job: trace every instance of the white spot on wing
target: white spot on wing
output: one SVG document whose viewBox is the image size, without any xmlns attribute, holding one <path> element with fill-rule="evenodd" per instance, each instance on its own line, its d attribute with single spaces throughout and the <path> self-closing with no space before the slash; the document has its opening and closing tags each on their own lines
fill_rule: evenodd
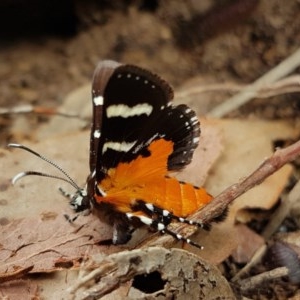
<svg viewBox="0 0 300 300">
<path fill-rule="evenodd" d="M 103 96 L 98 96 L 96 97 L 95 98 L 94 96 L 93 101 L 96 106 L 103 105 Z"/>
<path fill-rule="evenodd" d="M 95 130 L 93 135 L 95 139 L 96 138 L 100 138 L 101 134 L 100 130 Z"/>
<path fill-rule="evenodd" d="M 200 139 L 199 137 L 195 137 L 194 139 L 193 137 L 193 143 L 198 143 Z"/>
<path fill-rule="evenodd" d="M 149 139 L 146 142 L 142 143 L 141 143 L 137 145 L 136 146 L 133 152 L 134 153 L 140 152 L 138 151 L 144 147 L 146 146 L 144 145 L 150 145 L 152 141 L 156 139 L 159 135 L 159 137 L 163 137 L 166 135 L 161 135 L 157 133 L 155 134 Z"/>
<path fill-rule="evenodd" d="M 134 215 L 130 213 L 126 213 L 126 217 L 127 215 L 128 219 L 131 219 L 133 216 Z"/>
<path fill-rule="evenodd" d="M 147 203 L 145 205 L 149 210 L 153 212 L 154 211 L 154 207 L 153 204 Z"/>
<path fill-rule="evenodd" d="M 108 148 L 109 149 L 110 149 L 121 152 L 127 152 L 135 145 L 136 141 L 130 143 L 124 142 L 108 142 L 104 143 L 102 151 L 102 154 L 106 152 Z"/>
<path fill-rule="evenodd" d="M 170 212 L 166 210 L 163 210 L 162 212 L 164 217 L 165 216 L 166 217 L 170 215 Z"/>
<path fill-rule="evenodd" d="M 102 197 L 106 197 L 107 195 L 108 194 L 104 192 L 98 184 L 96 184 L 96 188 L 97 188 L 99 193 Z"/>
<path fill-rule="evenodd" d="M 143 114 L 150 115 L 154 107 L 147 103 L 141 103 L 131 107 L 130 107 L 124 104 L 110 105 L 112 106 L 107 107 L 106 112 L 108 118 L 115 117 L 121 117 L 125 118 L 134 116 L 138 116 Z"/>
<path fill-rule="evenodd" d="M 164 230 L 165 229 L 165 225 L 161 223 L 158 223 L 157 226 L 157 230 L 160 231 Z"/>
<path fill-rule="evenodd" d="M 152 222 L 153 223 L 152 219 L 149 218 L 144 216 L 138 216 L 138 217 L 142 223 L 147 224 L 145 225 L 151 226 Z"/>
</svg>

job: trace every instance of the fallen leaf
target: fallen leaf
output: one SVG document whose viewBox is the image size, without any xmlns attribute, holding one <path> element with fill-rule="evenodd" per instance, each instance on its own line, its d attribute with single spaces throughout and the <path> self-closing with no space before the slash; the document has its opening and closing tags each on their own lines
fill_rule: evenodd
<svg viewBox="0 0 300 300">
<path fill-rule="evenodd" d="M 248 263 L 253 256 L 257 249 L 261 247 L 264 243 L 265 242 L 263 238 L 248 227 L 246 225 L 242 224 L 238 224 L 236 227 L 236 231 L 238 240 L 238 244 L 237 246 L 232 253 L 232 256 L 235 262 L 240 264 L 244 264 Z"/>
<path fill-rule="evenodd" d="M 231 185 L 237 182 L 254 171 L 263 161 L 273 153 L 273 141 L 277 139 L 295 139 L 299 131 L 287 122 L 279 121 L 233 120 L 227 120 L 215 120 L 215 125 L 222 130 L 223 136 L 223 144 L 224 150 L 221 156 L 210 171 L 209 175 L 206 182 L 206 189 L 213 195 L 217 195 Z M 239 241 L 237 237 L 238 233 L 235 228 L 235 223 L 238 217 L 238 213 L 241 209 L 252 208 L 270 209 L 277 201 L 282 191 L 286 185 L 292 170 L 291 165 L 287 165 L 266 179 L 263 183 L 247 192 L 234 201 L 230 208 L 226 220 L 218 224 L 213 225 L 212 230 L 208 233 L 198 232 L 192 238 L 205 247 L 203 251 L 199 251 L 193 247 L 186 246 L 191 251 L 198 254 L 205 259 L 216 264 L 221 262 L 230 255 L 233 250 L 238 246 Z"/>
<path fill-rule="evenodd" d="M 186 181 L 191 183 L 197 186 L 202 186 L 205 182 L 208 176 L 209 176 L 209 172 L 214 164 L 220 156 L 223 150 L 223 145 L 222 140 L 221 129 L 216 125 L 214 120 L 202 118 L 200 119 L 201 127 L 201 134 L 200 138 L 199 145 L 195 151 L 192 162 L 184 168 L 184 170 L 180 172 L 175 175 L 177 179 Z"/>
<path fill-rule="evenodd" d="M 88 259 L 89 256 L 100 251 L 104 253 L 110 253 L 114 251 L 107 246 L 99 246 L 98 243 L 111 238 L 111 228 L 107 225 L 101 222 L 92 215 L 79 218 L 78 223 L 70 224 L 65 220 L 64 216 L 61 215 L 55 219 L 44 221 L 37 216 L 36 218 L 28 218 L 20 220 L 15 220 L 1 227 L 1 240 L 0 259 L 2 263 L 0 267 L 0 274 L 5 274 L 8 272 L 12 272 L 16 269 L 34 266 L 30 273 L 39 272 L 50 272 L 64 268 L 79 267 L 83 258 Z"/>
</svg>

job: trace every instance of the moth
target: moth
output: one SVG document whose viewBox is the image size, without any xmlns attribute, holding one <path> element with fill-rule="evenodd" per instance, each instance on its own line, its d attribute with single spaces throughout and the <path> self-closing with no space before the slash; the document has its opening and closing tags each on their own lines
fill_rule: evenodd
<svg viewBox="0 0 300 300">
<path fill-rule="evenodd" d="M 70 204 L 77 213 L 86 210 L 93 210 L 99 212 L 100 217 L 113 226 L 112 244 L 124 244 L 130 239 L 132 227 L 144 224 L 155 230 L 162 232 L 201 248 L 198 244 L 169 230 L 168 226 L 173 220 L 201 227 L 206 227 L 204 223 L 191 221 L 186 218 L 203 207 L 212 200 L 212 196 L 202 187 L 197 187 L 192 184 L 180 181 L 170 175 L 174 171 L 179 171 L 191 162 L 194 151 L 199 144 L 200 128 L 199 121 L 194 111 L 186 105 L 176 105 L 172 103 L 173 91 L 169 84 L 154 73 L 136 66 L 106 60 L 99 63 L 95 70 L 92 82 L 92 102 L 93 112 L 90 139 L 90 157 L 89 161 L 90 171 L 84 188 L 80 188 L 70 176 L 60 167 L 48 159 L 32 150 L 20 144 L 9 144 L 10 147 L 21 148 L 30 152 L 45 160 L 57 168 L 67 177 L 63 179 L 68 182 L 77 190 L 70 198 Z M 14 177 L 13 182 L 27 175 L 35 175 L 55 177 L 41 172 L 29 171 L 20 173 Z"/>
</svg>

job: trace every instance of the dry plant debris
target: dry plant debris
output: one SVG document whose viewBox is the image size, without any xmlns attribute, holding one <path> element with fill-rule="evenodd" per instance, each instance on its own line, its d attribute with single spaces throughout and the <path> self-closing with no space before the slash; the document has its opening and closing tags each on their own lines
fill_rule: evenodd
<svg viewBox="0 0 300 300">
<path fill-rule="evenodd" d="M 297 215 L 298 184 L 294 188 L 274 214 L 261 236 L 242 224 L 252 219 L 253 215 L 242 212 L 249 208 L 264 210 L 268 210 L 274 207 L 283 190 L 287 184 L 293 169 L 288 163 L 292 162 L 300 155 L 300 141 L 273 153 L 272 144 L 275 139 L 284 139 L 297 140 L 300 131 L 286 122 L 269 122 L 249 120 L 202 120 L 202 147 L 195 154 L 194 163 L 181 176 L 200 185 L 207 178 L 207 188 L 216 196 L 213 202 L 194 215 L 190 219 L 212 220 L 217 217 L 230 205 L 230 210 L 226 221 L 214 226 L 210 233 L 198 233 L 194 238 L 202 243 L 207 250 L 200 253 L 195 249 L 185 246 L 190 252 L 195 252 L 207 261 L 202 260 L 188 252 L 161 248 L 172 246 L 175 241 L 169 236 L 148 236 L 144 239 L 135 239 L 128 247 L 133 251 L 121 251 L 123 247 L 107 246 L 99 246 L 99 242 L 107 239 L 111 234 L 110 229 L 92 216 L 81 216 L 75 227 L 63 220 L 63 212 L 71 213 L 66 201 L 52 191 L 61 184 L 46 180 L 27 179 L 14 189 L 9 185 L 9 178 L 22 169 L 33 164 L 25 152 L 15 157 L 7 151 L 2 150 L 0 159 L 2 168 L 11 174 L 1 174 L 1 190 L 5 193 L 1 202 L 2 208 L 0 218 L 2 230 L 0 256 L 3 263 L 0 277 L 2 294 L 11 296 L 17 293 L 13 287 L 15 283 L 25 284 L 20 278 L 35 272 L 50 273 L 67 272 L 69 280 L 73 283 L 67 293 L 73 293 L 80 289 L 79 299 L 98 298 L 110 293 L 116 297 L 142 294 L 133 287 L 137 276 L 146 273 L 157 272 L 163 283 L 159 291 L 168 296 L 174 292 L 179 293 L 190 284 L 196 293 L 203 293 L 204 298 L 216 291 L 211 285 L 220 285 L 217 293 L 224 295 L 225 299 L 233 298 L 227 283 L 213 266 L 223 262 L 230 256 L 237 262 L 246 263 L 245 267 L 232 278 L 238 294 L 248 296 L 255 289 L 265 283 L 289 276 L 292 283 L 299 284 L 299 274 L 291 266 L 299 264 L 299 233 L 282 235 L 277 235 L 274 246 L 264 243 L 281 224 L 283 219 L 294 210 Z M 52 158 L 69 171 L 72 177 L 84 182 L 87 172 L 81 171 L 87 169 L 88 133 L 66 134 L 71 128 L 61 130 L 62 137 L 56 137 L 35 145 L 38 151 Z M 277 255 L 281 264 L 271 264 L 268 269 L 251 276 L 251 270 L 271 254 Z M 297 89 L 297 79 L 294 78 L 276 83 L 267 93 L 280 93 L 287 88 Z M 189 270 L 200 266 L 206 272 L 210 270 L 214 280 L 206 274 L 199 279 L 194 272 L 192 279 L 183 269 L 193 263 Z M 195 233 L 195 228 L 181 224 L 174 224 L 171 229 L 187 237 Z M 30 296 L 36 294 L 36 287 L 30 279 L 28 286 Z M 75 121 L 72 128 L 75 132 L 84 126 L 85 116 L 79 126 Z M 49 292 L 49 283 L 35 280 Z M 260 92 L 263 96 L 266 89 L 259 84 L 259 90 L 255 90 L 255 95 Z M 59 151 L 63 141 L 68 158 Z M 62 294 L 66 283 L 60 277 L 61 283 L 59 293 Z M 174 273 L 176 278 L 177 286 L 172 285 Z M 95 257 L 95 253 L 101 251 L 100 260 Z M 171 266 L 179 259 L 183 264 Z M 253 92 L 253 85 L 245 90 Z M 178 284 L 181 279 L 188 285 Z M 12 286 L 4 282 L 13 281 Z M 76 269 L 80 268 L 78 279 Z M 198 278 L 193 287 L 193 279 Z M 204 288 L 197 290 L 202 283 Z M 40 136 L 37 130 L 36 137 Z M 152 296 L 157 297 L 154 291 Z M 276 78 L 283 77 L 285 73 Z M 281 254 L 290 253 L 286 256 Z"/>
<path fill-rule="evenodd" d="M 2 216 L 7 218 L 7 222 L 2 225 L 8 237 L 0 241 L 3 246 L 0 252 L 2 256 L 6 254 L 7 262 L 1 276 L 7 272 L 13 275 L 14 270 L 13 266 L 21 268 L 21 271 L 34 265 L 33 271 L 42 272 L 51 272 L 71 267 L 79 267 L 82 259 L 88 262 L 100 248 L 102 253 L 111 253 L 122 250 L 117 247 L 97 246 L 98 241 L 107 239 L 112 232 L 92 216 L 83 216 L 79 218 L 74 228 L 63 219 L 63 212 L 72 213 L 69 209 L 67 201 L 53 191 L 61 184 L 50 180 L 39 180 L 35 177 L 27 178 L 21 183 L 15 187 L 10 186 L 6 177 L 7 183 L 4 188 L 6 193 L 7 205 L 3 205 Z M 213 193 L 218 193 L 231 184 L 246 176 L 268 156 L 272 153 L 271 143 L 273 139 L 286 137 L 294 138 L 298 132 L 285 122 L 263 122 L 230 120 L 224 121 L 202 119 L 204 149 L 196 153 L 195 159 L 196 165 L 192 165 L 190 170 L 186 170 L 189 177 L 204 180 L 212 164 L 223 151 L 221 156 L 208 177 L 208 184 Z M 232 207 L 226 221 L 215 226 L 211 232 L 207 233 L 200 232 L 195 239 L 200 241 L 205 247 L 204 253 L 197 253 L 215 265 L 229 256 L 239 243 L 233 237 L 239 232 L 234 223 L 240 210 L 248 206 L 268 209 L 273 206 L 287 181 L 291 172 L 291 167 L 287 166 L 256 188 L 252 195 L 237 201 Z M 261 181 L 285 163 L 294 159 L 298 152 L 297 144 L 292 146 L 293 151 L 289 152 L 290 148 L 277 152 L 273 158 L 268 159 L 251 175 L 227 190 L 221 201 L 214 201 L 212 207 L 199 212 L 200 219 L 211 218 L 226 207 L 238 195 Z M 34 146 L 42 153 L 47 153 L 67 169 L 76 178 L 83 181 L 85 176 L 82 172 L 86 167 L 87 146 L 84 144 L 87 139 L 88 131 L 79 134 L 68 136 L 68 143 L 66 149 L 70 156 L 76 157 L 76 166 L 61 154 L 59 145 L 66 140 L 66 136 L 49 140 Z M 19 171 L 21 166 L 26 169 L 30 169 L 37 164 L 30 159 L 27 153 L 20 153 L 16 159 L 11 152 L 3 151 L 1 159 L 4 167 L 10 170 L 9 178 Z M 175 241 L 167 235 L 155 237 L 150 236 L 150 240 L 140 241 L 134 247 L 163 246 L 170 246 Z M 175 224 L 174 231 L 178 226 L 178 232 L 189 235 L 193 233 L 195 229 Z M 247 155 L 248 168 L 244 169 L 239 163 Z M 257 199 L 260 194 L 271 197 L 268 202 Z M 24 215 L 31 216 L 21 221 L 13 220 Z M 201 164 L 207 164 L 201 176 Z M 79 151 L 76 145 L 84 145 L 83 150 Z M 268 138 L 254 139 L 255 135 Z M 10 246 L 3 241 L 14 241 Z M 30 227 L 34 234 L 27 234 Z M 32 219 L 38 215 L 41 220 Z M 236 166 L 232 171 L 228 172 L 232 166 Z M 205 256 L 206 249 L 210 256 Z M 21 240 L 14 237 L 22 236 Z M 220 145 L 212 151 L 215 145 Z M 9 255 L 6 249 L 10 249 Z"/>
<path fill-rule="evenodd" d="M 96 298 L 102 297 L 114 289 L 119 288 L 122 284 L 134 280 L 129 288 L 126 295 L 130 299 L 142 299 L 147 297 L 147 294 L 152 294 L 150 299 L 167 299 L 174 297 L 175 290 L 177 299 L 185 297 L 192 298 L 197 294 L 199 298 L 206 299 L 217 299 L 221 294 L 223 299 L 234 299 L 233 294 L 227 282 L 218 269 L 195 255 L 179 249 L 172 249 L 168 250 L 160 247 L 152 247 L 145 249 L 139 249 L 131 251 L 124 251 L 105 257 L 94 257 L 92 261 L 82 268 L 78 280 L 67 290 L 74 295 L 74 299 L 89 299 L 87 295 L 91 295 Z"/>
</svg>

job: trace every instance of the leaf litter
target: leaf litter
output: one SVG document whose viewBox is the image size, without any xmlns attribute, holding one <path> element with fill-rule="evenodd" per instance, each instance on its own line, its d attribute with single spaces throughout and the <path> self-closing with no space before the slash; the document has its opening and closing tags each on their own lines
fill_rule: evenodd
<svg viewBox="0 0 300 300">
<path fill-rule="evenodd" d="M 69 224 L 63 216 L 64 212 L 72 214 L 67 201 L 56 192 L 58 183 L 52 180 L 37 179 L 33 176 L 20 182 L 14 187 L 7 187 L 5 198 L 8 203 L 6 209 L 12 210 L 12 214 L 2 214 L 1 218 L 10 216 L 9 223 L 2 226 L 1 245 L 0 255 L 4 264 L 1 270 L 2 274 L 13 272 L 18 268 L 22 269 L 34 266 L 31 272 L 43 272 L 47 273 L 70 268 L 79 268 L 83 260 L 87 261 L 97 253 L 107 254 L 119 251 L 118 247 L 112 246 L 99 246 L 97 242 L 111 238 L 111 228 L 92 215 L 79 217 L 74 224 Z M 272 153 L 272 143 L 274 139 L 285 137 L 294 138 L 298 132 L 285 122 L 271 122 L 236 120 L 226 120 L 226 121 L 202 119 L 203 136 L 202 147 L 195 155 L 194 160 L 197 163 L 187 170 L 187 178 L 200 178 L 203 182 L 208 173 L 207 188 L 213 194 L 217 194 L 225 187 L 235 182 L 247 174 L 266 157 Z M 193 238 L 205 246 L 204 250 L 199 255 L 214 264 L 220 263 L 236 250 L 240 244 L 237 238 L 242 227 L 234 225 L 237 219 L 238 212 L 242 209 L 251 207 L 268 209 L 275 204 L 291 173 L 291 167 L 287 166 L 273 175 L 274 179 L 268 180 L 257 187 L 255 193 L 251 195 L 253 190 L 240 197 L 232 206 L 227 219 L 223 222 L 214 226 L 211 232 L 206 233 L 200 232 Z M 42 154 L 47 153 L 47 157 L 58 157 L 65 169 L 71 168 L 70 174 L 75 178 L 83 178 L 82 169 L 86 169 L 84 151 L 80 151 L 73 145 L 83 145 L 82 140 L 86 139 L 87 131 L 79 134 L 68 136 L 67 148 L 76 149 L 67 156 L 72 158 L 72 163 L 62 156 L 59 150 L 62 140 L 66 140 L 66 136 L 48 140 L 35 146 Z M 32 165 L 38 166 L 39 163 L 32 163 L 32 158 L 28 157 L 28 153 L 19 153 L 17 158 L 7 151 L 2 159 L 8 164 L 11 176 L 20 171 L 20 167 Z M 33 208 L 37 202 L 42 202 L 43 206 L 37 211 Z M 253 144 L 254 136 L 259 133 L 267 138 L 256 139 Z M 244 254 L 239 253 L 240 256 L 247 256 L 254 251 L 247 249 Z M 201 164 L 208 165 L 201 176 Z M 15 214 L 16 208 L 20 208 L 21 213 Z M 23 214 L 23 219 L 14 219 L 16 214 L 20 218 Z M 211 170 L 214 160 L 218 161 Z M 245 233 L 249 238 L 251 233 Z M 182 173 L 180 177 L 186 179 Z M 212 150 L 214 145 L 219 145 Z M 74 160 L 77 162 L 75 167 Z"/>
<path fill-rule="evenodd" d="M 8 183 L 10 178 L 21 170 L 32 167 L 32 159 L 28 157 L 28 153 L 18 153 L 17 157 L 1 149 L 1 166 L 10 173 L 2 177 L 3 198 L 0 203 L 2 207 L 0 218 L 2 230 L 0 256 L 5 263 L 0 278 L 10 277 L 17 280 L 20 274 L 39 272 L 46 273 L 57 271 L 68 272 L 70 278 L 75 275 L 67 269 L 75 269 L 83 266 L 99 252 L 103 255 L 120 251 L 123 247 L 107 246 L 98 246 L 99 241 L 110 239 L 112 229 L 92 215 L 79 217 L 75 224 L 69 224 L 64 217 L 64 213 L 72 214 L 66 200 L 55 192 L 61 184 L 67 190 L 64 185 L 48 179 L 26 178 L 13 189 Z M 193 162 L 184 172 L 180 174 L 180 178 L 201 185 L 207 178 L 206 187 L 213 195 L 217 195 L 233 183 L 240 182 L 273 153 L 273 142 L 278 139 L 288 139 L 295 140 L 300 132 L 287 122 L 277 121 L 237 120 L 214 120 L 202 118 L 202 130 L 201 145 L 195 154 Z M 198 254 L 214 265 L 222 262 L 231 255 L 235 260 L 245 263 L 250 260 L 253 253 L 263 247 L 265 241 L 256 232 L 243 225 L 254 216 L 245 212 L 248 208 L 268 210 L 276 204 L 293 171 L 291 165 L 286 165 L 259 185 L 238 198 L 230 207 L 228 216 L 224 222 L 214 225 L 212 230 L 207 233 L 200 232 L 192 237 L 206 247 L 200 254 L 196 249 L 184 246 L 190 251 Z M 67 170 L 78 182 L 84 182 L 87 172 L 87 160 L 88 132 L 68 134 L 69 127 L 62 136 L 52 138 L 34 146 L 40 153 L 45 154 Z M 269 276 L 284 276 L 286 270 L 272 274 L 267 272 L 247 283 L 251 288 Z M 161 246 L 170 245 L 170 236 L 155 237 L 150 237 L 150 245 L 156 245 L 155 238 L 162 241 Z M 76 124 L 74 121 L 72 127 L 75 132 L 81 129 L 84 123 Z M 47 279 L 40 284 L 51 294 Z M 186 230 L 187 236 L 194 232 Z M 128 248 L 140 247 L 130 244 Z M 126 255 L 121 250 L 120 257 Z M 63 143 L 64 153 L 60 151 Z"/>
</svg>

